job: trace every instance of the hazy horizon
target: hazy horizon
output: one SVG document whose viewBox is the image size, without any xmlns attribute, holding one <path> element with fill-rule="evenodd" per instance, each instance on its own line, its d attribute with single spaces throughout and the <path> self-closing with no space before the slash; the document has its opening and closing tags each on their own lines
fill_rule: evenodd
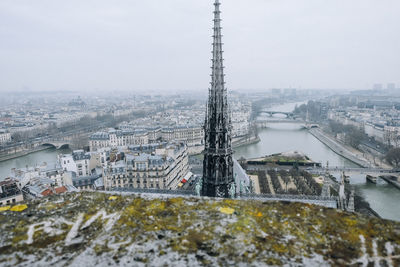
<svg viewBox="0 0 400 267">
<path fill-rule="evenodd" d="M 104 0 L 88 1 L 23 0 L 19 1 L 2 0 L 0 7 L 0 92 L 19 91 L 114 91 L 160 92 L 199 91 L 208 87 L 210 70 L 213 0 L 205 1 L 171 0 L 167 1 L 154 0 L 109 2 Z M 395 83 L 399 88 L 400 80 L 400 35 L 400 15 L 400 1 L 392 0 L 338 0 L 329 2 L 316 0 L 255 0 L 249 1 L 221 0 L 224 50 L 227 86 L 231 90 L 283 88 L 346 89 L 370 89 L 374 83 Z"/>
</svg>

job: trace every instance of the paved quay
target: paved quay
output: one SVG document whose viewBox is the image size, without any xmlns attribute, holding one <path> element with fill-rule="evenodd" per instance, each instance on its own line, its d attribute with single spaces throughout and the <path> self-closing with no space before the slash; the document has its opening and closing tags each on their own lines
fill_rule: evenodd
<svg viewBox="0 0 400 267">
<path fill-rule="evenodd" d="M 332 150 L 336 153 L 353 162 L 362 167 L 367 168 L 372 167 L 372 164 L 365 159 L 356 154 L 352 152 L 347 148 L 343 145 L 338 142 L 331 137 L 324 133 L 319 129 L 315 128 L 313 128 L 309 130 L 309 132 L 320 141 L 326 145 Z"/>
</svg>

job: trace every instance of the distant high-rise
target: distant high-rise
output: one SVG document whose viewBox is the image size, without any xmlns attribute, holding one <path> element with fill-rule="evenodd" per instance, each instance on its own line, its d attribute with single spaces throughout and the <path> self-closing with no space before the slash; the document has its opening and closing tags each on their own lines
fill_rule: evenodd
<svg viewBox="0 0 400 267">
<path fill-rule="evenodd" d="M 387 85 L 387 89 L 390 90 L 394 90 L 396 87 L 395 83 L 388 83 Z"/>
<path fill-rule="evenodd" d="M 383 89 L 383 85 L 379 83 L 373 85 L 373 90 L 382 90 Z"/>
<path fill-rule="evenodd" d="M 212 66 L 212 75 L 211 86 L 207 103 L 205 123 L 205 146 L 203 166 L 203 177 L 202 190 L 201 194 L 204 196 L 217 197 L 233 197 L 235 193 L 235 185 L 233 173 L 233 167 L 231 137 L 231 122 L 228 108 L 227 93 L 225 86 L 223 69 L 222 42 L 220 10 L 220 1 L 216 0 L 214 4 L 215 5 L 214 18 L 213 51 Z"/>
</svg>

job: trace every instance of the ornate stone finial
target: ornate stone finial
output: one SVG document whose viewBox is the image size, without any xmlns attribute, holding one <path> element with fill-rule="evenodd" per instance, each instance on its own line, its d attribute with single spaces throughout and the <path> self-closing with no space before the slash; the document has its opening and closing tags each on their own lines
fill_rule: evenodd
<svg viewBox="0 0 400 267">
<path fill-rule="evenodd" d="M 229 192 L 229 197 L 231 198 L 235 198 L 236 196 L 236 188 L 235 183 L 231 183 L 230 185 Z"/>
<path fill-rule="evenodd" d="M 202 183 L 202 179 L 199 179 L 195 186 L 195 191 L 197 196 L 200 196 L 201 194 Z"/>
</svg>

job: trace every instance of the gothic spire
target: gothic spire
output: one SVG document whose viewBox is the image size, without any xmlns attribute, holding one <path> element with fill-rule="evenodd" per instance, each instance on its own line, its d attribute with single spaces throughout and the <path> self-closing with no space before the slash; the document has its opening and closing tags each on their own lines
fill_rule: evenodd
<svg viewBox="0 0 400 267">
<path fill-rule="evenodd" d="M 209 97 L 207 102 L 207 106 L 205 124 L 205 146 L 203 166 L 203 176 L 202 195 L 216 197 L 230 197 L 234 196 L 235 188 L 234 183 L 231 138 L 231 123 L 228 109 L 227 94 L 225 87 L 224 76 L 221 25 L 221 19 L 220 4 L 219 0 L 215 0 L 214 4 L 215 8 L 214 15 L 212 63 L 211 86 L 209 90 Z"/>
<path fill-rule="evenodd" d="M 222 52 L 223 54 L 222 47 L 221 20 L 220 15 L 221 13 L 219 0 L 216 0 L 214 4 L 215 5 L 214 18 L 213 48 L 212 69 L 212 73 L 211 90 L 224 90 L 223 57 Z"/>
</svg>

